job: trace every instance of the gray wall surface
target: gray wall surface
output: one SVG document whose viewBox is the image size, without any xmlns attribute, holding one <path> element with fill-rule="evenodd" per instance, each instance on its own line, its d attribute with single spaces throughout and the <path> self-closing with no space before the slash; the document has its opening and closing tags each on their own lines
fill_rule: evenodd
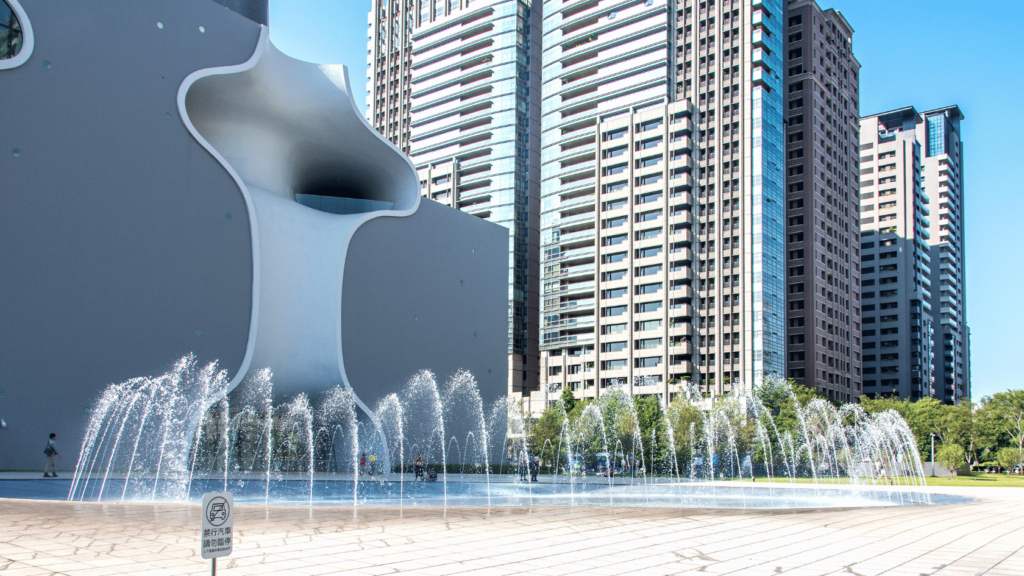
<svg viewBox="0 0 1024 576">
<path fill-rule="evenodd" d="M 252 288 L 252 249 L 248 217 L 242 195 L 226 171 L 192 137 L 177 114 L 176 93 L 184 78 L 196 69 L 245 63 L 256 47 L 259 25 L 208 0 L 94 0 L 84 1 L 21 0 L 35 33 L 35 50 L 24 66 L 0 72 L 3 95 L 0 107 L 0 369 L 0 415 L 9 426 L 0 430 L 0 469 L 41 469 L 46 462 L 42 450 L 48 433 L 57 432 L 63 470 L 73 468 L 88 408 L 106 384 L 165 371 L 178 357 L 193 352 L 201 363 L 216 360 L 233 375 L 241 365 L 249 334 Z"/>
<path fill-rule="evenodd" d="M 267 25 L 269 18 L 269 0 L 212 0 L 215 2 L 260 24 Z"/>
<path fill-rule="evenodd" d="M 477 380 L 485 406 L 507 392 L 508 233 L 505 228 L 423 198 L 416 213 L 406 218 L 378 218 L 361 225 L 352 238 L 345 264 L 342 300 L 342 344 L 346 374 L 353 389 L 371 409 L 385 395 L 400 391 L 415 373 L 426 368 L 434 372 L 440 384 L 462 367 L 472 373 Z"/>
</svg>

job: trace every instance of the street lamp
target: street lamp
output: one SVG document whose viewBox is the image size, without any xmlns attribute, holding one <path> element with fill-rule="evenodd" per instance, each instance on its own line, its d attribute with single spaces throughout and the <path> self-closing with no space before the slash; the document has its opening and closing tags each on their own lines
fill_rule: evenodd
<svg viewBox="0 0 1024 576">
<path fill-rule="evenodd" d="M 931 476 L 935 478 L 935 458 L 934 445 L 935 433 L 931 433 Z"/>
</svg>

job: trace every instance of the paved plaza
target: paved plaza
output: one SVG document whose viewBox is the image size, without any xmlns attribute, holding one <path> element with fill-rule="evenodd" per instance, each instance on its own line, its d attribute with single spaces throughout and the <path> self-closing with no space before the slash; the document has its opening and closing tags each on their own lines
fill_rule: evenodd
<svg viewBox="0 0 1024 576">
<path fill-rule="evenodd" d="M 517 574 L 664 575 L 695 573 L 742 575 L 905 575 L 1024 576 L 1024 490 L 1011 488 L 940 488 L 933 492 L 968 496 L 976 500 L 962 504 L 818 511 L 758 512 L 619 508 L 404 508 L 298 508 L 237 506 L 235 554 L 219 561 L 218 575 L 264 574 L 285 575 L 350 574 L 497 575 Z M 193 505 L 100 504 L 0 499 L 0 576 L 145 574 L 150 575 L 210 574 L 209 562 L 198 557 L 199 508 Z"/>
</svg>

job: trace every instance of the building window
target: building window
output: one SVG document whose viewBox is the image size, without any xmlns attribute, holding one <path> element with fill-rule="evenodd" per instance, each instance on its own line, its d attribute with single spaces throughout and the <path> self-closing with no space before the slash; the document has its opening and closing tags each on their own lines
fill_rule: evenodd
<svg viewBox="0 0 1024 576">
<path fill-rule="evenodd" d="M 20 52 L 23 41 L 23 35 L 21 25 L 13 11 L 10 7 L 4 0 L 0 0 L 0 60 L 9 59 L 14 57 Z"/>
</svg>

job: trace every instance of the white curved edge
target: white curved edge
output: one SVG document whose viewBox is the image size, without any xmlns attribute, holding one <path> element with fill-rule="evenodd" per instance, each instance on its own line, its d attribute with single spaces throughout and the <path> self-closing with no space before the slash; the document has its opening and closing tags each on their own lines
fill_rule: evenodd
<svg viewBox="0 0 1024 576">
<path fill-rule="evenodd" d="M 253 256 L 253 275 L 252 310 L 249 336 L 244 357 L 241 365 L 226 387 L 221 397 L 229 393 L 238 386 L 249 372 L 255 348 L 259 314 L 260 292 L 260 266 L 259 237 L 256 213 L 249 190 L 235 169 L 197 130 L 187 113 L 186 102 L 187 93 L 194 83 L 205 77 L 243 72 L 253 68 L 260 60 L 270 44 L 268 27 L 261 25 L 260 36 L 254 53 L 247 62 L 237 65 L 211 68 L 195 71 L 185 78 L 178 90 L 177 101 L 179 115 L 192 136 L 227 170 L 243 195 L 249 216 Z M 418 187 L 418 174 L 409 157 L 390 141 L 373 128 L 353 100 L 347 67 L 340 67 L 342 74 L 338 74 L 339 67 L 320 65 L 320 70 L 336 84 L 341 81 L 353 113 L 369 133 L 383 142 L 405 161 L 414 176 L 414 181 Z M 342 259 L 339 265 L 339 276 L 337 300 L 341 304 L 347 253 L 353 236 L 360 226 L 372 219 L 384 217 L 407 217 L 417 212 L 423 197 L 417 187 L 412 206 L 404 210 L 388 210 L 369 212 L 359 217 L 351 227 L 342 247 Z M 359 407 L 383 434 L 383 429 L 375 413 L 356 393 L 350 382 L 345 369 L 341 331 L 342 321 L 339 313 L 336 335 L 338 349 L 337 353 L 339 374 L 343 384 Z M 343 305 L 339 305 L 339 311 L 343 312 Z"/>
<path fill-rule="evenodd" d="M 7 3 L 11 7 L 21 26 L 22 34 L 22 47 L 18 54 L 12 58 L 0 60 L 0 70 L 13 69 L 25 63 L 30 57 L 34 49 L 34 35 L 30 20 L 28 18 L 27 14 L 17 0 L 0 0 Z"/>
<path fill-rule="evenodd" d="M 218 401 L 237 387 L 249 370 L 255 347 L 259 313 L 260 281 L 260 260 L 258 226 L 254 205 L 248 189 L 235 170 L 227 161 L 198 131 L 188 115 L 186 107 L 186 97 L 189 90 L 194 83 L 204 77 L 242 72 L 250 69 L 255 66 L 265 52 L 269 41 L 269 29 L 261 25 L 259 38 L 253 54 L 246 62 L 236 65 L 203 69 L 191 73 L 184 79 L 177 92 L 177 105 L 180 118 L 195 140 L 215 158 L 230 175 L 238 187 L 245 201 L 250 227 L 252 250 L 252 301 L 249 334 L 242 362 L 237 372 L 229 382 L 223 394 L 213 400 Z"/>
<path fill-rule="evenodd" d="M 345 367 L 343 352 L 342 317 L 344 313 L 344 304 L 341 293 L 344 287 L 344 274 L 351 240 L 361 225 L 370 220 L 381 217 L 408 217 L 417 211 L 422 200 L 422 194 L 417 187 L 413 205 L 407 210 L 380 211 L 368 213 L 357 221 L 346 238 L 339 270 L 338 295 L 339 309 L 342 313 L 337 320 L 337 336 L 339 371 L 344 384 L 351 394 L 355 402 L 371 420 L 380 434 L 384 435 L 384 429 L 375 412 L 369 408 L 355 392 L 349 381 Z M 418 173 L 410 158 L 395 145 L 373 128 L 362 112 L 358 108 L 354 100 L 347 67 L 342 67 L 343 73 L 341 78 L 336 78 L 336 69 L 330 70 L 321 65 L 321 70 L 334 81 L 342 80 L 354 113 L 360 120 L 366 129 L 392 149 L 400 157 L 404 159 L 415 176 L 416 187 L 419 185 Z M 388 470 L 393 470 L 389 452 L 385 450 L 386 466 Z"/>
</svg>

